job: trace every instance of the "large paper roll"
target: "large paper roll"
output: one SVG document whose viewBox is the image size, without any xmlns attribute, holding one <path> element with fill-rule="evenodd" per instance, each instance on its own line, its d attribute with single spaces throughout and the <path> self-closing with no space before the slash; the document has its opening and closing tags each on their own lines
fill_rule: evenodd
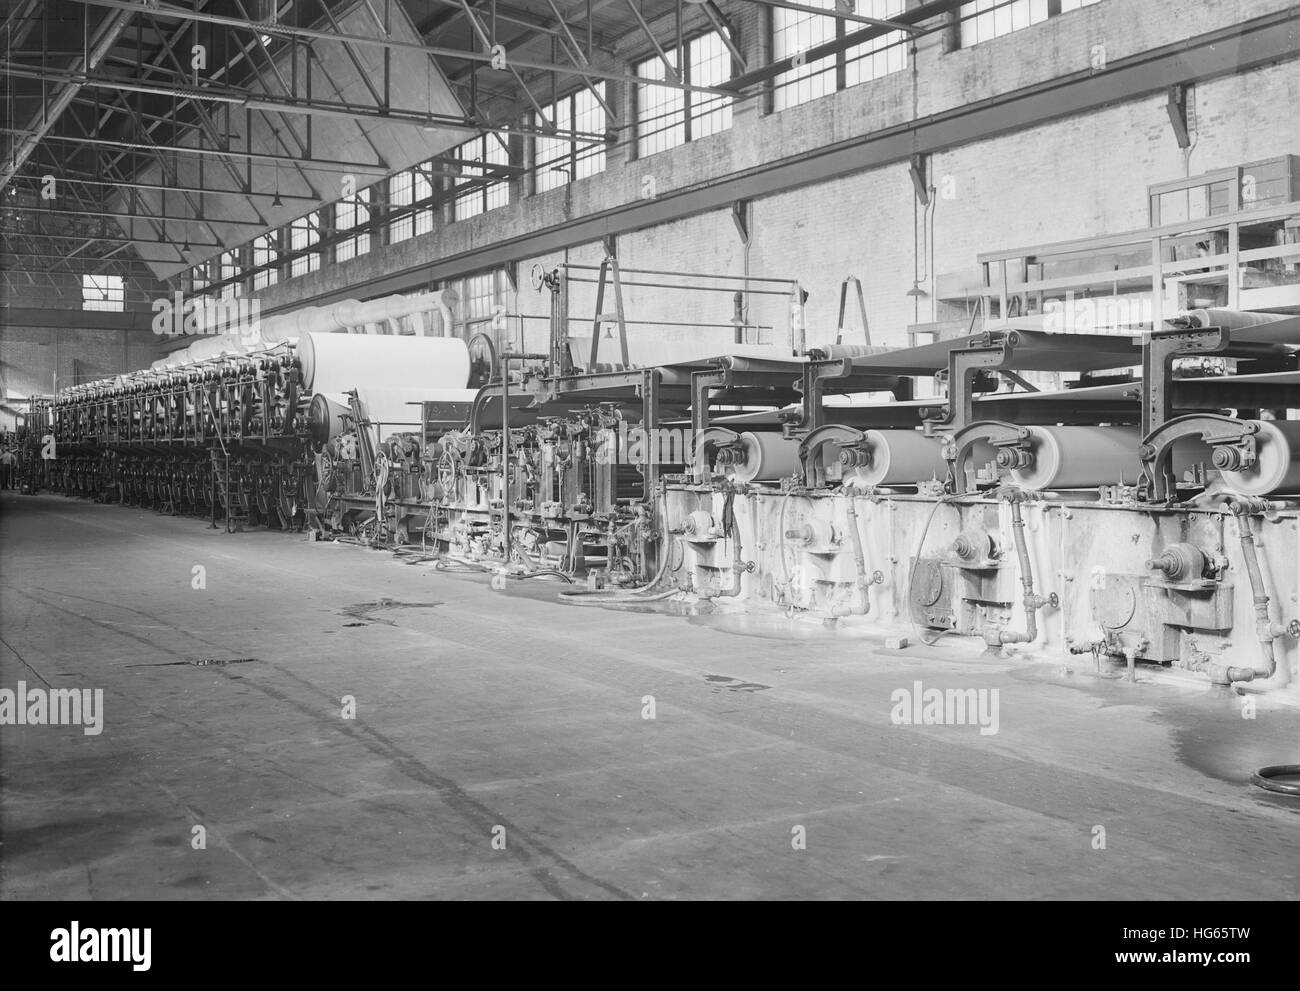
<svg viewBox="0 0 1300 991">
<path fill-rule="evenodd" d="M 477 391 L 470 389 L 428 389 L 363 387 L 357 390 L 364 414 L 369 421 L 380 428 L 380 440 L 393 433 L 421 432 L 423 428 L 423 402 L 458 403 L 471 404 L 477 395 Z"/>
<path fill-rule="evenodd" d="M 747 432 L 742 434 L 740 439 L 745 455 L 744 463 L 735 466 L 734 478 L 740 482 L 763 481 L 775 481 L 800 471 L 799 444 L 797 440 L 787 439 L 778 433 L 757 433 Z"/>
<path fill-rule="evenodd" d="M 469 379 L 469 357 L 466 342 L 457 338 L 309 333 L 298 338 L 297 354 L 301 364 L 304 388 L 317 393 L 340 393 L 363 387 L 385 390 L 398 389 L 464 389 Z"/>
<path fill-rule="evenodd" d="M 1222 477 L 1227 487 L 1237 493 L 1248 496 L 1263 496 L 1278 493 L 1300 492 L 1300 421 L 1254 421 L 1260 428 L 1256 435 L 1257 459 L 1254 465 L 1238 471 L 1223 470 Z"/>
</svg>

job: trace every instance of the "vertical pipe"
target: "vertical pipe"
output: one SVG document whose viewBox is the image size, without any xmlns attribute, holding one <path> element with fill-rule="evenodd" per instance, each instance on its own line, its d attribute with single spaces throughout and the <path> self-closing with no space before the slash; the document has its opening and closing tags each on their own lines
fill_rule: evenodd
<svg viewBox="0 0 1300 991">
<path fill-rule="evenodd" d="M 503 502 L 503 547 L 505 564 L 509 564 L 511 551 L 510 512 L 510 446 L 509 423 L 509 381 L 508 377 L 509 355 L 502 353 L 502 446 L 504 495 Z"/>
</svg>

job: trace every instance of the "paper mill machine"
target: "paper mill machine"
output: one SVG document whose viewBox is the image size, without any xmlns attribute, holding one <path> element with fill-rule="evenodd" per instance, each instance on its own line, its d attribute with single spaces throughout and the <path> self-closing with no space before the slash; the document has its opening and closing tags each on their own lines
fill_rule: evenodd
<svg viewBox="0 0 1300 991">
<path fill-rule="evenodd" d="M 1296 692 L 1300 646 L 1300 317 L 1219 309 L 1191 311 L 1147 334 L 1056 334 L 1013 322 L 920 346 L 805 345 L 801 288 L 795 280 L 746 278 L 747 292 L 769 292 L 789 319 L 760 333 L 743 319 L 707 344 L 640 337 L 624 306 L 624 287 L 731 292 L 729 278 L 624 270 L 610 257 L 595 276 L 576 264 L 539 272 L 534 285 L 550 304 L 544 347 L 475 345 L 477 389 L 469 389 L 471 348 L 456 338 L 325 332 L 361 326 L 361 311 L 320 313 L 238 348 L 59 393 L 50 410 L 59 457 L 45 469 L 54 487 L 139 504 L 360 537 L 370 543 L 417 541 L 438 555 L 520 578 L 550 574 L 590 584 L 563 592 L 564 602 L 644 609 L 669 598 L 699 609 L 769 610 L 926 641 L 963 638 L 990 651 L 1049 657 L 1089 654 L 1135 671 L 1139 664 L 1181 669 L 1216 683 Z M 585 278 L 597 286 L 590 336 L 579 336 L 569 293 Z M 436 311 L 435 300 L 383 302 L 395 312 Z"/>
</svg>

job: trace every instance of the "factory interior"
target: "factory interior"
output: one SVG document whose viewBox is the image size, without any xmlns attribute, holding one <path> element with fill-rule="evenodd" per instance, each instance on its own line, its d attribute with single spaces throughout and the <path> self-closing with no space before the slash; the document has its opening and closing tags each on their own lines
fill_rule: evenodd
<svg viewBox="0 0 1300 991">
<path fill-rule="evenodd" d="M 1289 0 L 113 0 L 5 0 L 0 181 L 0 899 L 8 902 L 237 901 L 1292 901 L 1300 899 L 1300 72 L 1300 3 Z"/>
</svg>

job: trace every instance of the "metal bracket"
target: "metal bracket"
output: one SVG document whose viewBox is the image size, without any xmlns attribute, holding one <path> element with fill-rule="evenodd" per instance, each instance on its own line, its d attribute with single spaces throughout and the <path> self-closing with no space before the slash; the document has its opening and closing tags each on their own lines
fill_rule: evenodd
<svg viewBox="0 0 1300 991">
<path fill-rule="evenodd" d="M 1145 438 L 1173 417 L 1172 365 L 1175 358 L 1192 354 L 1209 354 L 1224 351 L 1230 346 L 1231 338 L 1230 332 L 1223 328 L 1194 329 L 1153 330 L 1143 349 L 1143 383 L 1145 398 L 1142 416 L 1142 433 Z"/>
<path fill-rule="evenodd" d="M 824 361 L 810 361 L 804 364 L 801 372 L 803 400 L 803 407 L 806 413 L 801 427 L 811 432 L 821 427 L 824 414 L 822 399 L 825 382 L 829 380 L 845 379 L 851 375 L 853 368 L 851 359 L 833 359 Z"/>
<path fill-rule="evenodd" d="M 1149 487 L 1147 494 L 1150 501 L 1163 502 L 1175 498 L 1177 481 L 1173 476 L 1171 462 L 1174 445 L 1184 437 L 1195 436 L 1214 448 L 1212 463 L 1221 470 L 1233 470 L 1253 464 L 1256 456 L 1256 442 L 1254 436 L 1258 429 L 1257 424 L 1215 414 L 1192 414 L 1169 420 L 1145 437 L 1138 451 Z"/>
<path fill-rule="evenodd" d="M 816 429 L 807 434 L 800 443 L 799 455 L 804 471 L 805 485 L 810 488 L 818 488 L 825 484 L 825 478 L 821 476 L 821 450 L 828 444 L 834 444 L 841 448 L 855 448 L 864 443 L 866 438 L 864 433 L 854 428 L 836 424 L 831 424 Z"/>
<path fill-rule="evenodd" d="M 1186 84 L 1178 84 L 1170 87 L 1168 94 L 1167 110 L 1179 148 L 1185 150 L 1191 146 L 1191 141 L 1188 114 L 1188 98 L 1192 88 Z"/>
<path fill-rule="evenodd" d="M 966 475 L 966 464 L 975 445 L 982 440 L 1003 451 L 1028 451 L 1027 443 L 1031 435 L 1026 427 L 1000 421 L 978 421 L 955 432 L 951 442 L 945 446 L 942 453 L 949 466 L 951 490 L 957 494 L 966 494 L 968 490 Z"/>
<path fill-rule="evenodd" d="M 709 452 L 728 448 L 735 448 L 741 445 L 741 436 L 738 432 L 722 427 L 709 427 L 695 433 L 694 470 L 694 479 L 696 484 L 702 484 L 709 472 Z"/>
<path fill-rule="evenodd" d="M 944 415 L 938 418 L 935 425 L 960 430 L 974 421 L 974 385 L 979 372 L 997 370 L 1011 365 L 1015 346 L 1020 336 L 1013 331 L 998 339 L 993 333 L 986 333 L 984 343 L 962 350 L 955 350 L 949 353 L 948 384 L 948 408 Z"/>
</svg>

